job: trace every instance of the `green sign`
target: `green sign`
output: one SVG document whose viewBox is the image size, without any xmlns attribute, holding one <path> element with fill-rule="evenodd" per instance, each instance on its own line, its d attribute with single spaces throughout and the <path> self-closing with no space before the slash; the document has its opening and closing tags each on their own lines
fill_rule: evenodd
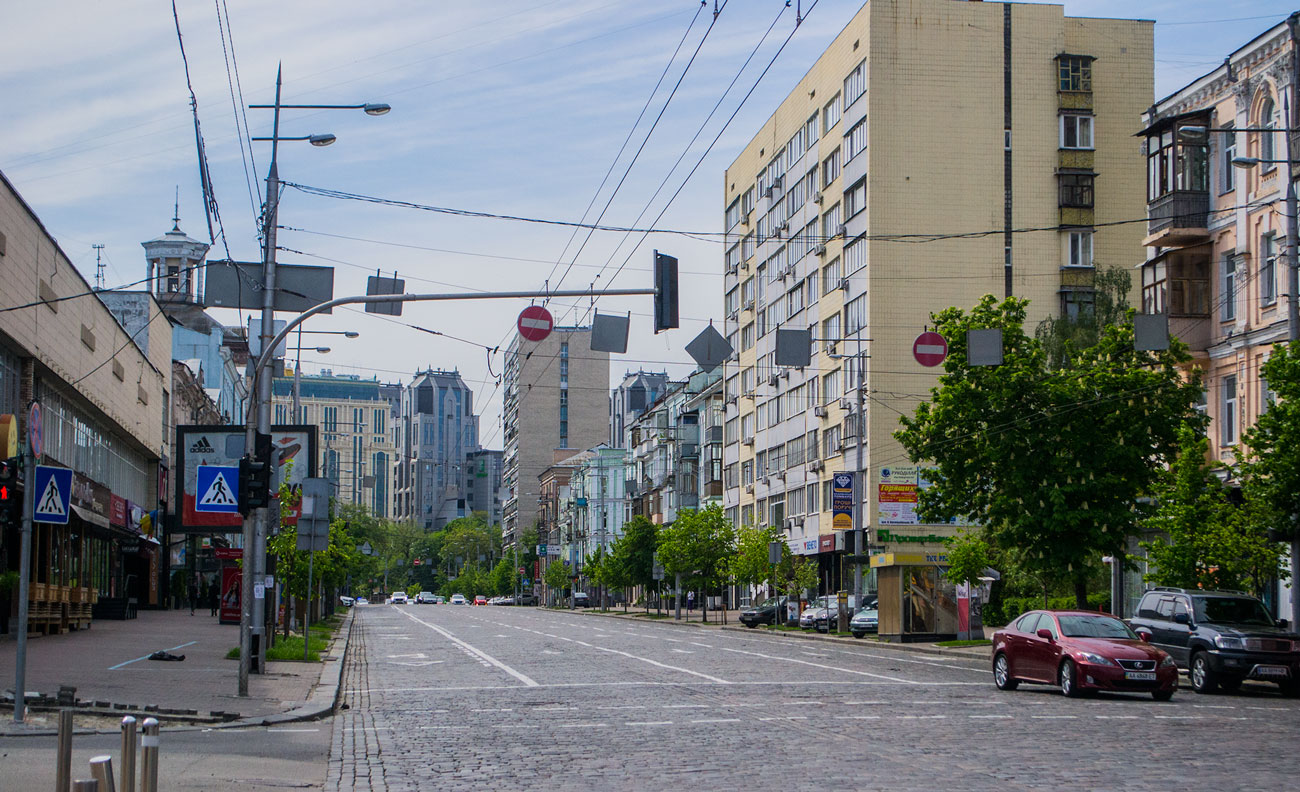
<svg viewBox="0 0 1300 792">
<path fill-rule="evenodd" d="M 906 543 L 935 543 L 939 544 L 943 543 L 946 537 L 933 534 L 912 536 L 913 535 L 901 535 L 885 529 L 879 529 L 877 533 L 879 542 Z"/>
</svg>

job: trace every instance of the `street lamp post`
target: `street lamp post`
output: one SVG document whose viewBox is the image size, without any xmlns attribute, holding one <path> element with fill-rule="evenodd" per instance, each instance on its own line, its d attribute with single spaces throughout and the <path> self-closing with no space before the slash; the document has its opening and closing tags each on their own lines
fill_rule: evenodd
<svg viewBox="0 0 1300 792">
<path fill-rule="evenodd" d="M 298 353 L 295 360 L 293 391 L 293 423 L 300 423 L 304 420 L 301 411 L 301 382 L 300 378 L 301 360 L 301 353 L 303 349 L 313 350 L 321 354 L 326 354 L 330 352 L 330 348 L 325 346 L 307 347 L 302 346 L 302 333 L 333 335 L 341 335 L 352 340 L 360 336 L 359 332 L 353 331 L 332 331 L 320 330 L 304 331 L 301 324 L 297 330 L 298 346 L 294 348 Z"/>
<path fill-rule="evenodd" d="M 289 105 L 281 102 L 282 70 L 278 68 L 274 105 L 249 105 L 253 109 L 273 109 L 272 136 L 252 139 L 272 143 L 272 154 L 266 182 L 267 188 L 263 222 L 263 271 L 264 295 L 259 334 L 264 358 L 274 350 L 270 345 L 276 335 L 274 323 L 276 284 L 276 259 L 280 184 L 277 158 L 279 141 L 304 140 L 317 147 L 331 145 L 337 139 L 331 134 L 317 134 L 302 136 L 281 136 L 279 132 L 280 110 L 285 109 L 361 109 L 369 115 L 382 115 L 391 109 L 387 104 L 371 103 L 352 105 Z M 241 582 L 241 618 L 238 696 L 248 696 L 248 677 L 252 666 L 253 636 L 261 637 L 264 631 L 264 599 L 255 597 L 255 582 L 265 579 L 265 546 L 270 513 L 267 507 L 252 510 L 245 518 L 243 531 L 244 569 Z M 255 367 L 252 373 L 256 388 L 253 394 L 256 411 L 249 411 L 246 423 L 245 455 L 255 453 L 257 434 L 269 434 L 271 429 L 272 382 L 270 377 L 259 376 Z M 258 671 L 265 668 L 265 641 L 259 640 L 256 647 Z M 270 465 L 272 460 L 266 459 L 262 463 Z"/>
</svg>

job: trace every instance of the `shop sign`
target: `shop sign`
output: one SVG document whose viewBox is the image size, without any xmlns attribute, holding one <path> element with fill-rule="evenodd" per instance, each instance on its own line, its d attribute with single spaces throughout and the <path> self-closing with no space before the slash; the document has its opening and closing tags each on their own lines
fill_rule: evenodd
<svg viewBox="0 0 1300 792">
<path fill-rule="evenodd" d="M 111 502 L 112 494 L 109 488 L 79 473 L 74 473 L 71 501 L 74 506 L 87 511 L 102 519 L 102 525 L 108 525 L 111 511 Z"/>
<path fill-rule="evenodd" d="M 853 526 L 853 516 L 855 484 L 856 474 L 851 472 L 836 472 L 832 478 L 832 506 L 833 518 L 832 527 L 837 530 L 851 530 Z"/>
<path fill-rule="evenodd" d="M 835 534 L 827 534 L 819 537 L 819 553 L 832 552 L 835 550 L 836 538 Z"/>
<path fill-rule="evenodd" d="M 223 548 L 219 547 L 214 549 L 214 556 L 216 559 L 229 560 L 238 560 L 242 559 L 243 553 L 241 548 Z"/>
<path fill-rule="evenodd" d="M 128 526 L 127 519 L 127 503 L 126 499 L 115 494 L 110 494 L 110 525 L 124 528 Z"/>
<path fill-rule="evenodd" d="M 942 544 L 946 538 L 933 533 L 924 535 L 905 535 L 883 529 L 877 531 L 878 541 L 889 543 L 912 543 L 923 544 L 927 543 Z"/>
<path fill-rule="evenodd" d="M 879 470 L 878 491 L 878 525 L 914 525 L 918 523 L 917 509 L 918 497 L 918 469 L 914 466 L 886 467 Z"/>
</svg>

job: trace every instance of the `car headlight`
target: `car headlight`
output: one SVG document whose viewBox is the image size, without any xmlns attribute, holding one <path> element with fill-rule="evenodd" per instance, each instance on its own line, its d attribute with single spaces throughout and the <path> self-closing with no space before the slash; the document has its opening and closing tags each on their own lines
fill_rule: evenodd
<svg viewBox="0 0 1300 792">
<path fill-rule="evenodd" d="M 1077 655 L 1082 661 L 1096 665 L 1100 665 L 1104 666 L 1116 664 L 1110 659 L 1095 653 L 1087 652 L 1081 652 Z"/>
<path fill-rule="evenodd" d="M 1176 663 L 1171 655 L 1166 654 L 1159 663 L 1160 667 L 1176 667 Z"/>
<path fill-rule="evenodd" d="M 1245 650 L 1245 642 L 1243 638 L 1219 635 L 1214 638 L 1214 644 L 1221 649 L 1226 649 Z"/>
</svg>

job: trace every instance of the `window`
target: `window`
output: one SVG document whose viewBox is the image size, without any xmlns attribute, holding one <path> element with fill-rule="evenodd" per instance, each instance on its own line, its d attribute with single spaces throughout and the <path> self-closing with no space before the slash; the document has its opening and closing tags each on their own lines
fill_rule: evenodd
<svg viewBox="0 0 1300 792">
<path fill-rule="evenodd" d="M 738 243 L 727 250 L 725 258 L 725 266 L 728 271 L 737 269 L 741 261 L 741 249 Z"/>
<path fill-rule="evenodd" d="M 1093 231 L 1089 230 L 1070 231 L 1067 236 L 1067 244 L 1068 244 L 1066 265 L 1073 267 L 1093 267 Z"/>
<path fill-rule="evenodd" d="M 752 276 L 742 284 L 742 292 L 741 296 L 742 304 L 747 308 L 752 307 L 755 298 L 754 287 L 755 280 Z"/>
<path fill-rule="evenodd" d="M 844 205 L 844 213 L 847 218 L 851 218 L 860 212 L 865 208 L 865 177 L 852 186 L 845 192 Z"/>
<path fill-rule="evenodd" d="M 1275 106 L 1272 98 L 1266 98 L 1261 105 L 1259 116 L 1259 127 L 1268 131 L 1260 132 L 1259 157 L 1262 161 L 1276 159 L 1275 134 L 1272 130 L 1275 128 Z M 1261 163 L 1265 166 L 1265 170 L 1270 170 L 1276 166 L 1275 164 Z"/>
<path fill-rule="evenodd" d="M 752 394 L 755 383 L 755 373 L 753 367 L 747 367 L 741 371 L 741 392 L 744 394 Z"/>
<path fill-rule="evenodd" d="M 1261 303 L 1266 307 L 1274 305 L 1277 301 L 1278 294 L 1276 276 L 1277 250 L 1276 235 L 1271 232 L 1261 237 L 1259 274 Z"/>
<path fill-rule="evenodd" d="M 1219 424 L 1220 444 L 1224 446 L 1235 444 L 1237 438 L 1237 376 L 1227 376 L 1222 379 Z"/>
<path fill-rule="evenodd" d="M 731 289 L 726 295 L 725 302 L 725 309 L 728 314 L 739 312 L 739 287 Z"/>
<path fill-rule="evenodd" d="M 743 327 L 741 333 L 741 351 L 746 351 L 753 347 L 755 342 L 755 324 L 751 322 Z"/>
<path fill-rule="evenodd" d="M 867 262 L 867 241 L 861 237 L 844 248 L 844 274 L 849 277 L 866 266 Z"/>
<path fill-rule="evenodd" d="M 839 386 L 840 376 L 839 369 L 828 373 L 822 377 L 822 397 L 825 403 L 829 403 L 837 398 L 841 395 Z"/>
<path fill-rule="evenodd" d="M 867 301 L 868 295 L 864 294 L 848 303 L 845 310 L 845 334 L 853 334 L 867 327 L 867 316 L 868 306 Z"/>
<path fill-rule="evenodd" d="M 806 506 L 808 513 L 813 514 L 819 512 L 818 501 L 818 487 L 816 483 L 807 485 L 806 492 Z M 816 449 L 816 444 L 814 441 L 810 449 Z"/>
<path fill-rule="evenodd" d="M 1168 270 L 1168 310 L 1171 316 L 1195 316 L 1208 318 L 1210 314 L 1210 301 L 1209 288 L 1210 266 L 1208 257 L 1182 254 L 1172 258 Z"/>
<path fill-rule="evenodd" d="M 755 238 L 753 233 L 749 233 L 743 238 L 741 244 L 741 253 L 742 261 L 746 261 L 753 257 L 755 248 Z"/>
<path fill-rule="evenodd" d="M 821 276 L 822 280 L 822 294 L 828 294 L 839 286 L 840 278 L 840 259 L 837 257 L 825 266 L 822 270 Z"/>
<path fill-rule="evenodd" d="M 751 186 L 743 195 L 741 201 L 741 211 L 742 217 L 753 211 L 755 204 L 755 188 Z"/>
<path fill-rule="evenodd" d="M 805 124 L 804 133 L 806 144 L 810 147 L 819 139 L 818 124 L 818 116 L 815 111 Z"/>
<path fill-rule="evenodd" d="M 1208 138 L 1203 126 L 1190 124 L 1167 130 L 1147 138 L 1148 158 L 1148 202 L 1153 201 L 1161 196 L 1174 190 L 1195 191 L 1208 191 Z"/>
<path fill-rule="evenodd" d="M 1091 58 L 1084 56 L 1059 56 L 1059 91 L 1091 91 Z"/>
<path fill-rule="evenodd" d="M 1149 314 L 1164 313 L 1166 308 L 1166 264 L 1164 260 L 1158 260 L 1153 263 L 1144 264 L 1142 268 L 1142 300 L 1143 312 Z"/>
<path fill-rule="evenodd" d="M 838 343 L 841 339 L 841 317 L 838 312 L 822 322 L 821 331 L 821 335 L 824 342 L 828 349 L 830 345 Z"/>
<path fill-rule="evenodd" d="M 754 482 L 754 462 L 752 461 L 746 461 L 741 464 L 741 480 L 744 485 L 752 485 Z"/>
<path fill-rule="evenodd" d="M 1094 181 L 1095 175 L 1091 173 L 1059 173 L 1058 177 L 1059 183 L 1059 203 L 1060 207 L 1092 208 L 1094 204 Z"/>
<path fill-rule="evenodd" d="M 822 215 L 822 236 L 824 240 L 829 240 L 838 235 L 841 222 L 841 204 L 837 203 Z"/>
<path fill-rule="evenodd" d="M 1224 132 L 1222 137 L 1223 147 L 1221 162 L 1221 187 L 1220 192 L 1225 193 L 1235 189 L 1235 168 L 1231 161 L 1237 156 L 1236 135 L 1233 123 L 1225 123 L 1223 126 Z"/>
<path fill-rule="evenodd" d="M 828 457 L 839 453 L 842 449 L 842 429 L 839 425 L 825 429 L 823 436 L 823 456 Z"/>
<path fill-rule="evenodd" d="M 729 231 L 739 223 L 742 215 L 739 198 L 733 200 L 726 210 L 726 229 Z"/>
<path fill-rule="evenodd" d="M 805 308 L 804 299 L 805 295 L 802 281 L 796 287 L 788 292 L 787 297 L 787 317 L 793 317 Z"/>
<path fill-rule="evenodd" d="M 832 182 L 840 176 L 840 158 L 841 150 L 838 146 L 822 163 L 822 183 L 823 187 L 829 187 Z"/>
<path fill-rule="evenodd" d="M 841 112 L 841 94 L 837 92 L 833 98 L 825 105 L 822 112 L 823 118 L 823 130 L 828 132 L 839 121 Z"/>
<path fill-rule="evenodd" d="M 860 97 L 866 92 L 866 62 L 864 58 L 849 74 L 844 80 L 843 95 L 843 107 L 848 108 Z"/>
<path fill-rule="evenodd" d="M 1093 119 L 1092 115 L 1070 114 L 1060 115 L 1060 147 L 1067 149 L 1093 149 Z"/>
<path fill-rule="evenodd" d="M 863 119 L 853 126 L 845 136 L 844 141 L 845 150 L 844 155 L 845 162 L 851 160 L 865 150 L 867 146 L 867 120 Z"/>
<path fill-rule="evenodd" d="M 1082 316 L 1092 314 L 1095 310 L 1095 292 L 1091 290 L 1066 290 L 1061 293 L 1061 312 L 1062 316 L 1071 320 L 1077 320 Z"/>
<path fill-rule="evenodd" d="M 1236 259 L 1234 253 L 1230 252 L 1224 255 L 1220 263 L 1221 304 L 1220 311 L 1220 321 L 1226 321 L 1235 320 L 1236 296 Z"/>
</svg>

